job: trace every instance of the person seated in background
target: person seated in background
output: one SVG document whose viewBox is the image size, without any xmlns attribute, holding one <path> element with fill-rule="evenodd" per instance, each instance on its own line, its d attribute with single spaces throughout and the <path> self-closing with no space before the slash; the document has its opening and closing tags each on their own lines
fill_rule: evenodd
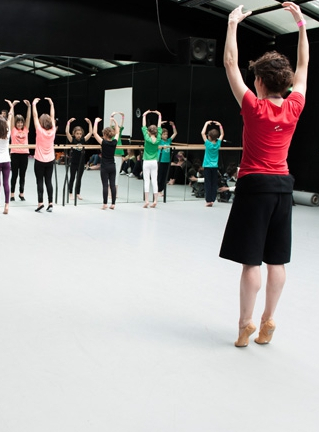
<svg viewBox="0 0 319 432">
<path fill-rule="evenodd" d="M 128 149 L 127 152 L 128 153 L 124 156 L 122 156 L 122 164 L 120 170 L 120 175 L 124 175 L 129 174 L 133 171 L 136 161 L 136 158 L 135 153 L 133 149 Z"/>
<path fill-rule="evenodd" d="M 0 115 L 6 120 L 8 120 L 8 111 L 7 109 L 3 109 L 2 108 L 1 113 Z"/>
<path fill-rule="evenodd" d="M 99 154 L 93 154 L 90 158 L 85 167 L 86 170 L 99 170 L 101 165 L 101 153 L 97 153 Z"/>
<path fill-rule="evenodd" d="M 132 178 L 143 179 L 143 150 L 140 150 L 139 154 L 136 156 L 136 160 L 135 164 L 131 173 L 127 174 L 128 177 Z"/>
<path fill-rule="evenodd" d="M 233 193 L 235 192 L 237 178 L 238 170 L 237 164 L 233 163 L 230 163 L 226 169 L 226 171 L 223 176 L 221 174 L 218 179 L 218 184 L 219 202 L 229 202 Z"/>
<path fill-rule="evenodd" d="M 171 164 L 169 174 L 170 181 L 169 179 L 168 185 L 181 184 L 185 184 L 187 171 L 191 166 L 191 164 L 187 159 L 184 151 L 179 151 Z"/>
<path fill-rule="evenodd" d="M 191 195 L 192 195 L 198 198 L 204 198 L 205 194 L 204 189 L 204 169 L 202 166 L 200 159 L 195 159 L 192 166 L 188 171 L 187 175 L 189 183 L 189 185 L 192 189 Z"/>
</svg>

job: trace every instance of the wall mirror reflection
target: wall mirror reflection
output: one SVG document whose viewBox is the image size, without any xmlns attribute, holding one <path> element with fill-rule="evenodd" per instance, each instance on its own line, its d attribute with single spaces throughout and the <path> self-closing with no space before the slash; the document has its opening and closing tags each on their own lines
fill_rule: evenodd
<svg viewBox="0 0 319 432">
<path fill-rule="evenodd" d="M 56 153 L 63 153 L 62 147 L 68 143 L 65 132 L 68 119 L 75 118 L 74 124 L 80 125 L 87 132 L 86 117 L 93 122 L 96 117 L 102 117 L 100 134 L 103 126 L 107 126 L 112 112 L 116 111 L 125 113 L 122 143 L 125 156 L 130 146 L 134 151 L 135 158 L 138 158 L 143 147 L 142 124 L 142 113 L 148 109 L 160 111 L 169 134 L 173 133 L 169 122 L 174 122 L 178 133 L 174 140 L 170 154 L 171 161 L 176 160 L 178 152 L 183 151 L 186 162 L 183 169 L 172 168 L 168 173 L 166 192 L 161 199 L 165 202 L 180 200 L 192 200 L 203 199 L 195 194 L 186 172 L 202 161 L 204 152 L 201 132 L 204 122 L 209 119 L 221 121 L 224 125 L 225 133 L 224 151 L 220 151 L 220 164 L 223 172 L 230 162 L 239 163 L 241 152 L 241 132 L 242 126 L 236 102 L 231 94 L 223 68 L 211 67 L 203 65 L 173 65 L 112 61 L 66 57 L 58 57 L 24 54 L 0 53 L 0 79 L 7 84 L 0 89 L 1 108 L 7 108 L 4 99 L 22 101 L 16 108 L 16 113 L 26 114 L 26 108 L 22 102 L 24 98 L 31 101 L 36 97 L 42 98 L 38 105 L 39 113 L 47 108 L 42 99 L 48 96 L 54 101 L 58 128 L 56 136 Z M 117 202 L 143 202 L 143 179 L 132 175 L 132 167 L 131 171 L 118 176 L 118 193 Z M 84 200 L 75 200 L 77 205 L 101 202 L 101 183 L 99 170 L 90 167 L 84 171 L 81 188 Z M 65 189 L 67 159 L 62 157 L 56 164 L 56 199 L 58 204 L 70 204 Z M 96 140 L 92 136 L 87 144 L 85 154 L 85 165 L 89 165 L 90 158 L 99 152 Z M 26 187 L 35 189 L 31 159 Z M 34 128 L 31 121 L 29 136 L 29 144 L 35 143 Z"/>
</svg>

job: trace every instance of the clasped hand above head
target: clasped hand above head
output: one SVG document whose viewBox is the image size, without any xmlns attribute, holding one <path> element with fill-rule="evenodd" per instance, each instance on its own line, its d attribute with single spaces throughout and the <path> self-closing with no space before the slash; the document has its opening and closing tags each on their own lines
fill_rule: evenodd
<svg viewBox="0 0 319 432">
<path fill-rule="evenodd" d="M 252 14 L 252 11 L 248 11 L 244 13 L 242 12 L 243 6 L 244 5 L 239 5 L 237 8 L 232 11 L 229 15 L 229 23 L 232 22 L 238 23 L 242 21 L 247 17 Z"/>
</svg>

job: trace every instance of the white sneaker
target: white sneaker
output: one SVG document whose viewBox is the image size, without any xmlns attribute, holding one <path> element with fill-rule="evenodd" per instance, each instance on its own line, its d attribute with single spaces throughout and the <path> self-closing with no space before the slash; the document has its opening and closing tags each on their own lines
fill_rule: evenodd
<svg viewBox="0 0 319 432">
<path fill-rule="evenodd" d="M 133 178 L 136 176 L 132 173 L 129 174 L 127 174 L 128 177 Z"/>
<path fill-rule="evenodd" d="M 123 170 L 122 172 L 121 170 L 120 175 L 125 175 L 126 174 Z"/>
</svg>

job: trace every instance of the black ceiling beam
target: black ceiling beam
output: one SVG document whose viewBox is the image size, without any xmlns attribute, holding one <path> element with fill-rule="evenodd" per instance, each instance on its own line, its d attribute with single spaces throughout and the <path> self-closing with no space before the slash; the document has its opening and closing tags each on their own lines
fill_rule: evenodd
<svg viewBox="0 0 319 432">
<path fill-rule="evenodd" d="M 0 69 L 2 69 L 11 65 L 17 64 L 20 63 L 21 60 L 30 59 L 32 59 L 32 56 L 27 54 L 23 54 L 16 56 L 10 59 L 8 59 L 2 62 L 0 62 Z"/>
<path fill-rule="evenodd" d="M 254 10 L 252 10 L 252 14 L 249 16 L 253 16 L 258 15 L 276 10 L 282 9 L 282 5 L 281 4 L 286 0 L 277 0 L 279 4 L 278 5 L 261 8 Z M 318 16 L 317 16 L 308 10 L 302 7 L 303 2 L 304 3 L 309 3 L 309 0 L 299 0 L 301 1 L 296 0 L 295 3 L 300 6 L 301 11 L 306 15 L 311 18 L 317 21 L 318 21 Z"/>
</svg>

